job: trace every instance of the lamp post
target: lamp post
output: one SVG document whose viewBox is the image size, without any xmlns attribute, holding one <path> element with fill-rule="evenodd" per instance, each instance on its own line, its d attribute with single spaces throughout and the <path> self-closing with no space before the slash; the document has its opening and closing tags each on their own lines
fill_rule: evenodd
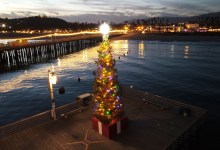
<svg viewBox="0 0 220 150">
<path fill-rule="evenodd" d="M 53 70 L 52 71 L 48 70 L 48 83 L 51 99 L 51 106 L 52 104 L 51 112 L 51 116 L 55 121 L 56 119 L 55 104 L 55 100 L 53 90 L 53 84 L 56 84 L 57 80 L 56 74 L 55 74 Z"/>
</svg>

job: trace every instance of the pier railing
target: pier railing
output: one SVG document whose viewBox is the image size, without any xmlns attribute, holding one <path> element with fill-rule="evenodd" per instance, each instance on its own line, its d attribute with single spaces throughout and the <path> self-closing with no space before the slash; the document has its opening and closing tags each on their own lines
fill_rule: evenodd
<svg viewBox="0 0 220 150">
<path fill-rule="evenodd" d="M 17 47 L 13 49 L 2 51 L 0 51 L 0 73 L 23 68 L 32 64 L 39 63 L 47 62 L 51 60 L 52 59 L 57 59 L 58 57 L 80 51 L 80 50 L 94 46 L 101 41 L 101 38 L 94 38 L 92 39 L 87 39 L 70 41 L 66 41 L 54 43 L 37 44 L 21 47 Z"/>
<path fill-rule="evenodd" d="M 23 119 L 7 125 L 0 127 L 0 138 L 17 132 L 30 128 L 34 126 L 49 122 L 49 121 L 53 121 L 53 119 L 51 116 L 51 111 L 49 110 L 27 118 Z M 57 119 L 59 119 L 61 117 L 65 117 L 70 114 L 80 112 L 87 109 L 88 107 L 88 105 L 83 105 L 84 101 L 82 100 L 78 100 L 71 103 L 56 108 Z"/>
<path fill-rule="evenodd" d="M 146 104 L 153 105 L 158 108 L 162 110 L 167 109 L 176 114 L 178 114 L 178 109 L 183 108 L 191 109 L 190 110 L 190 116 L 195 117 L 194 121 L 190 124 L 190 126 L 185 128 L 185 129 L 177 138 L 170 142 L 170 144 L 163 149 L 166 150 L 174 150 L 179 149 L 182 147 L 186 147 L 190 144 L 188 144 L 189 140 L 196 140 L 199 129 L 200 129 L 206 120 L 207 114 L 207 110 L 183 103 L 166 98 L 156 95 L 142 91 L 126 86 L 122 86 L 121 89 L 121 94 L 123 98 L 128 99 L 130 98 L 128 97 L 132 97 L 132 100 L 141 100 L 145 102 Z"/>
</svg>

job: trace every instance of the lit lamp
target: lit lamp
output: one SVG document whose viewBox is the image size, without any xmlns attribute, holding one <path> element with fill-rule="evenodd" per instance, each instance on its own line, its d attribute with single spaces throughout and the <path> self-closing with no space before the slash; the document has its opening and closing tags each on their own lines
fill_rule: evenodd
<svg viewBox="0 0 220 150">
<path fill-rule="evenodd" d="M 99 31 L 101 32 L 103 36 L 103 40 L 107 40 L 109 35 L 110 30 L 110 26 L 106 23 L 105 22 L 100 26 Z"/>
<path fill-rule="evenodd" d="M 56 73 L 55 75 L 54 71 L 52 71 L 48 70 L 48 84 L 51 97 L 51 106 L 52 104 L 51 112 L 51 116 L 55 121 L 56 119 L 55 104 L 55 102 L 53 90 L 53 86 L 51 85 L 56 84 L 57 80 Z"/>
<path fill-rule="evenodd" d="M 51 44 L 53 42 L 52 38 L 52 34 L 49 35 L 49 36 L 51 39 Z"/>
</svg>

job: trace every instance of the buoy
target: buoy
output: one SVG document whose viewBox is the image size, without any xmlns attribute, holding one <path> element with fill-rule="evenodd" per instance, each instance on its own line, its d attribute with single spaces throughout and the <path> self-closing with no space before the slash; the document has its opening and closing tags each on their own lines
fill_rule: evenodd
<svg viewBox="0 0 220 150">
<path fill-rule="evenodd" d="M 64 87 L 60 87 L 59 90 L 59 94 L 64 94 L 65 92 L 65 88 Z"/>
<path fill-rule="evenodd" d="M 80 80 L 82 79 L 78 78 L 78 82 L 80 82 Z"/>
</svg>

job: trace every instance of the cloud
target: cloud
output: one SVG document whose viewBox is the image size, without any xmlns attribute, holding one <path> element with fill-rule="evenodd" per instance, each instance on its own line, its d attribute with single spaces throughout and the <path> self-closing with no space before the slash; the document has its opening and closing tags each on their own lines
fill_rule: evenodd
<svg viewBox="0 0 220 150">
<path fill-rule="evenodd" d="M 100 22 L 104 21 L 117 23 L 121 23 L 127 20 L 130 20 L 138 18 L 141 19 L 146 17 L 144 16 L 135 16 L 137 17 L 131 16 L 124 16 L 123 14 L 117 13 L 119 14 L 113 14 L 109 15 L 105 14 L 102 15 L 98 14 L 89 14 L 85 15 L 69 16 L 61 16 L 60 18 L 64 19 L 65 20 L 69 20 L 71 22 L 88 22 L 97 23 L 98 21 Z"/>
<path fill-rule="evenodd" d="M 211 9 L 209 8 L 214 7 L 210 5 L 212 4 L 211 1 L 209 5 L 204 4 L 206 3 L 204 1 L 203 3 L 199 0 L 193 0 L 185 2 L 181 1 L 168 0 L 164 0 L 159 2 L 160 4 L 168 8 L 167 12 L 176 12 L 178 15 L 183 16 L 191 16 L 198 15 L 202 13 L 209 13 Z M 217 3 L 220 4 L 220 2 Z M 216 11 L 218 11 L 217 9 Z"/>
<path fill-rule="evenodd" d="M 190 16 L 202 14 L 210 12 L 215 12 L 219 11 L 220 5 L 220 0 L 192 0 L 188 1 L 172 0 L 159 0 L 155 1 L 151 0 L 125 0 L 121 1 L 115 0 L 108 1 L 110 0 L 19 0 L 19 2 L 16 0 L 1 0 L 0 7 L 1 12 L 0 13 L 1 17 L 6 17 L 10 18 L 23 17 L 44 14 L 48 16 L 55 17 L 62 17 L 71 22 L 73 17 L 82 20 L 83 17 L 85 22 L 88 18 L 88 20 L 98 20 L 105 17 L 112 21 L 114 17 L 117 23 L 118 20 L 125 20 L 136 17 L 143 18 L 151 17 L 168 16 Z M 93 17 L 92 19 L 88 17 Z"/>
<path fill-rule="evenodd" d="M 0 16 L 3 18 L 20 18 L 22 16 L 23 17 L 25 16 L 20 14 L 20 13 L 15 12 L 11 12 L 9 13 L 0 13 Z"/>
</svg>

